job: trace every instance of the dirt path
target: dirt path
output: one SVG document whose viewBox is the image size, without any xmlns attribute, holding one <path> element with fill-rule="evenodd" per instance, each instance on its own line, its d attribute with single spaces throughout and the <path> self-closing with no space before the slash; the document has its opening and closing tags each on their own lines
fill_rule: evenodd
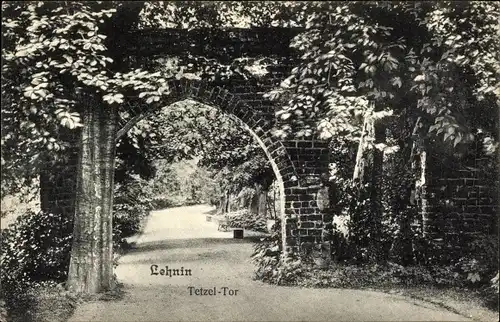
<svg viewBox="0 0 500 322">
<path fill-rule="evenodd" d="M 231 233 L 218 232 L 216 225 L 205 220 L 205 216 L 212 208 L 205 206 L 193 206 L 176 208 L 154 212 L 146 226 L 144 233 L 138 240 L 136 249 L 121 258 L 116 273 L 126 292 L 123 299 L 116 301 L 85 303 L 79 307 L 70 321 L 337 321 L 341 320 L 358 321 L 419 321 L 468 320 L 463 317 L 434 306 L 399 296 L 365 291 L 338 289 L 305 289 L 273 286 L 252 280 L 254 266 L 249 262 L 252 249 L 252 240 L 234 240 Z M 191 270 L 192 276 L 171 276 L 151 275 L 151 265 L 158 265 L 158 273 L 161 268 Z M 207 295 L 216 287 L 216 295 Z M 194 291 L 201 288 L 208 291 Z"/>
</svg>

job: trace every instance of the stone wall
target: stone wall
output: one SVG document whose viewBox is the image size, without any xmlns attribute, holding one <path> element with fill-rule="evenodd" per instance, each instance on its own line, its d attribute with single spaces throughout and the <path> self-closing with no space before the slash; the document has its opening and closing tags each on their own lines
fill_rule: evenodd
<svg viewBox="0 0 500 322">
<path fill-rule="evenodd" d="M 497 235 L 498 194 L 495 186 L 497 175 L 494 167 L 485 165 L 492 160 L 478 155 L 472 155 L 461 161 L 450 159 L 445 160 L 434 157 L 429 158 L 427 164 L 425 195 L 427 205 L 425 211 L 419 210 L 423 220 L 423 232 L 425 237 L 446 248 L 450 255 L 459 254 L 468 248 L 473 241 L 489 235 Z"/>
</svg>

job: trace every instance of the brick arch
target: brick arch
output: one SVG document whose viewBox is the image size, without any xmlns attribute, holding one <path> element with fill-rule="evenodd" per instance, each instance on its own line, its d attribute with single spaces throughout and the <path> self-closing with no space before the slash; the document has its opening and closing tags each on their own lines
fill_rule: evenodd
<svg viewBox="0 0 500 322">
<path fill-rule="evenodd" d="M 212 86 L 204 82 L 199 81 L 177 80 L 168 81 L 170 92 L 168 99 L 155 107 L 145 106 L 128 111 L 130 115 L 129 119 L 120 121 L 121 128 L 118 131 L 116 137 L 117 140 L 141 120 L 153 114 L 165 106 L 187 99 L 191 99 L 203 104 L 218 108 L 242 126 L 245 130 L 249 132 L 263 150 L 272 166 L 280 190 L 281 218 L 284 219 L 287 207 L 286 200 L 285 188 L 300 187 L 300 178 L 286 148 L 281 141 L 272 135 L 273 124 L 273 120 L 257 109 L 247 104 L 236 95 L 224 88 L 219 86 Z M 282 225 L 283 235 L 285 235 L 285 225 Z M 283 239 L 283 249 L 286 249 L 285 239 Z"/>
<path fill-rule="evenodd" d="M 122 136 L 136 124 L 141 120 L 152 114 L 162 107 L 187 99 L 192 99 L 201 103 L 219 108 L 235 120 L 255 138 L 268 157 L 279 180 L 290 182 L 296 182 L 296 184 L 290 184 L 290 186 L 300 186 L 299 178 L 295 167 L 285 147 L 281 141 L 273 137 L 271 133 L 273 126 L 272 120 L 266 118 L 262 112 L 248 105 L 236 95 L 221 87 L 217 86 L 211 86 L 203 82 L 180 80 L 173 80 L 168 83 L 171 92 L 168 98 L 164 103 L 153 108 L 147 106 L 131 111 L 131 118 L 126 121 L 122 121 L 116 137 L 118 139 Z"/>
<path fill-rule="evenodd" d="M 256 139 L 265 152 L 280 183 L 283 255 L 306 248 L 310 249 L 309 244 L 326 242 L 327 235 L 323 233 L 324 224 L 331 221 L 330 215 L 318 207 L 323 203 L 318 192 L 321 188 L 321 176 L 328 171 L 329 150 L 327 143 L 314 138 L 293 138 L 278 140 L 271 135 L 271 130 L 278 121 L 274 114 L 274 105 L 262 95 L 277 87 L 295 66 L 299 57 L 289 46 L 290 40 L 297 34 L 297 30 L 269 28 L 257 29 L 243 29 L 219 30 L 213 38 L 213 30 L 207 29 L 192 31 L 174 29 L 148 32 L 142 30 L 124 35 L 116 45 L 124 59 L 139 67 L 154 55 L 175 55 L 189 53 L 223 61 L 246 57 L 275 57 L 277 62 L 268 66 L 267 73 L 256 78 L 225 81 L 215 83 L 184 80 L 173 80 L 169 82 L 170 92 L 163 100 L 161 107 L 186 99 L 192 99 L 220 109 L 239 121 Z M 115 138 L 124 134 L 143 118 L 159 109 L 151 106 L 130 106 L 128 111 L 132 118 L 118 120 L 117 106 L 102 104 L 100 96 L 92 96 L 81 100 L 82 107 L 85 111 L 84 126 L 73 139 L 68 139 L 71 147 L 65 153 L 65 157 L 58 165 L 47 164 L 42 172 L 53 174 L 57 178 L 41 175 L 41 208 L 45 211 L 59 214 L 75 219 L 74 240 L 88 238 L 80 233 L 90 227 L 92 237 L 108 246 L 106 251 L 100 253 L 102 263 L 107 263 L 101 273 L 107 276 L 112 273 L 111 259 L 113 186 L 115 151 Z M 95 225 L 96 220 L 104 225 Z"/>
</svg>

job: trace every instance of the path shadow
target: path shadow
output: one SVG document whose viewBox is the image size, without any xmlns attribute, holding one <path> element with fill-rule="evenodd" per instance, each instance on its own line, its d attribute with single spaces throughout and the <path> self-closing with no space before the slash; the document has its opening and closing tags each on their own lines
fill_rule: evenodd
<svg viewBox="0 0 500 322">
<path fill-rule="evenodd" d="M 258 242 L 262 237 L 258 236 L 249 236 L 242 239 L 224 238 L 197 238 L 175 239 L 160 240 L 160 241 L 145 242 L 138 244 L 131 245 L 130 249 L 127 252 L 128 254 L 140 252 L 145 252 L 157 250 L 179 249 L 186 248 L 196 248 L 211 247 L 219 245 L 223 245 L 246 244 Z"/>
</svg>

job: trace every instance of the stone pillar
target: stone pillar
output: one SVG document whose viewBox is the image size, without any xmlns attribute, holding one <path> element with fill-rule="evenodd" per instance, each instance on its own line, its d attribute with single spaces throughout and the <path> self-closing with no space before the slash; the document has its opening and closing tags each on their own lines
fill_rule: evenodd
<svg viewBox="0 0 500 322">
<path fill-rule="evenodd" d="M 324 194 L 321 192 L 324 187 L 321 183 L 321 177 L 325 175 L 328 171 L 328 163 L 329 159 L 327 143 L 322 141 L 290 141 L 284 142 L 288 153 L 297 171 L 298 175 L 295 182 L 289 180 L 285 182 L 285 212 L 284 233 L 286 237 L 286 247 L 288 252 L 302 253 L 309 252 L 308 248 L 314 251 L 322 250 L 328 242 L 328 238 L 325 234 L 324 228 L 326 223 L 332 220 L 331 215 L 322 207 Z"/>
</svg>

